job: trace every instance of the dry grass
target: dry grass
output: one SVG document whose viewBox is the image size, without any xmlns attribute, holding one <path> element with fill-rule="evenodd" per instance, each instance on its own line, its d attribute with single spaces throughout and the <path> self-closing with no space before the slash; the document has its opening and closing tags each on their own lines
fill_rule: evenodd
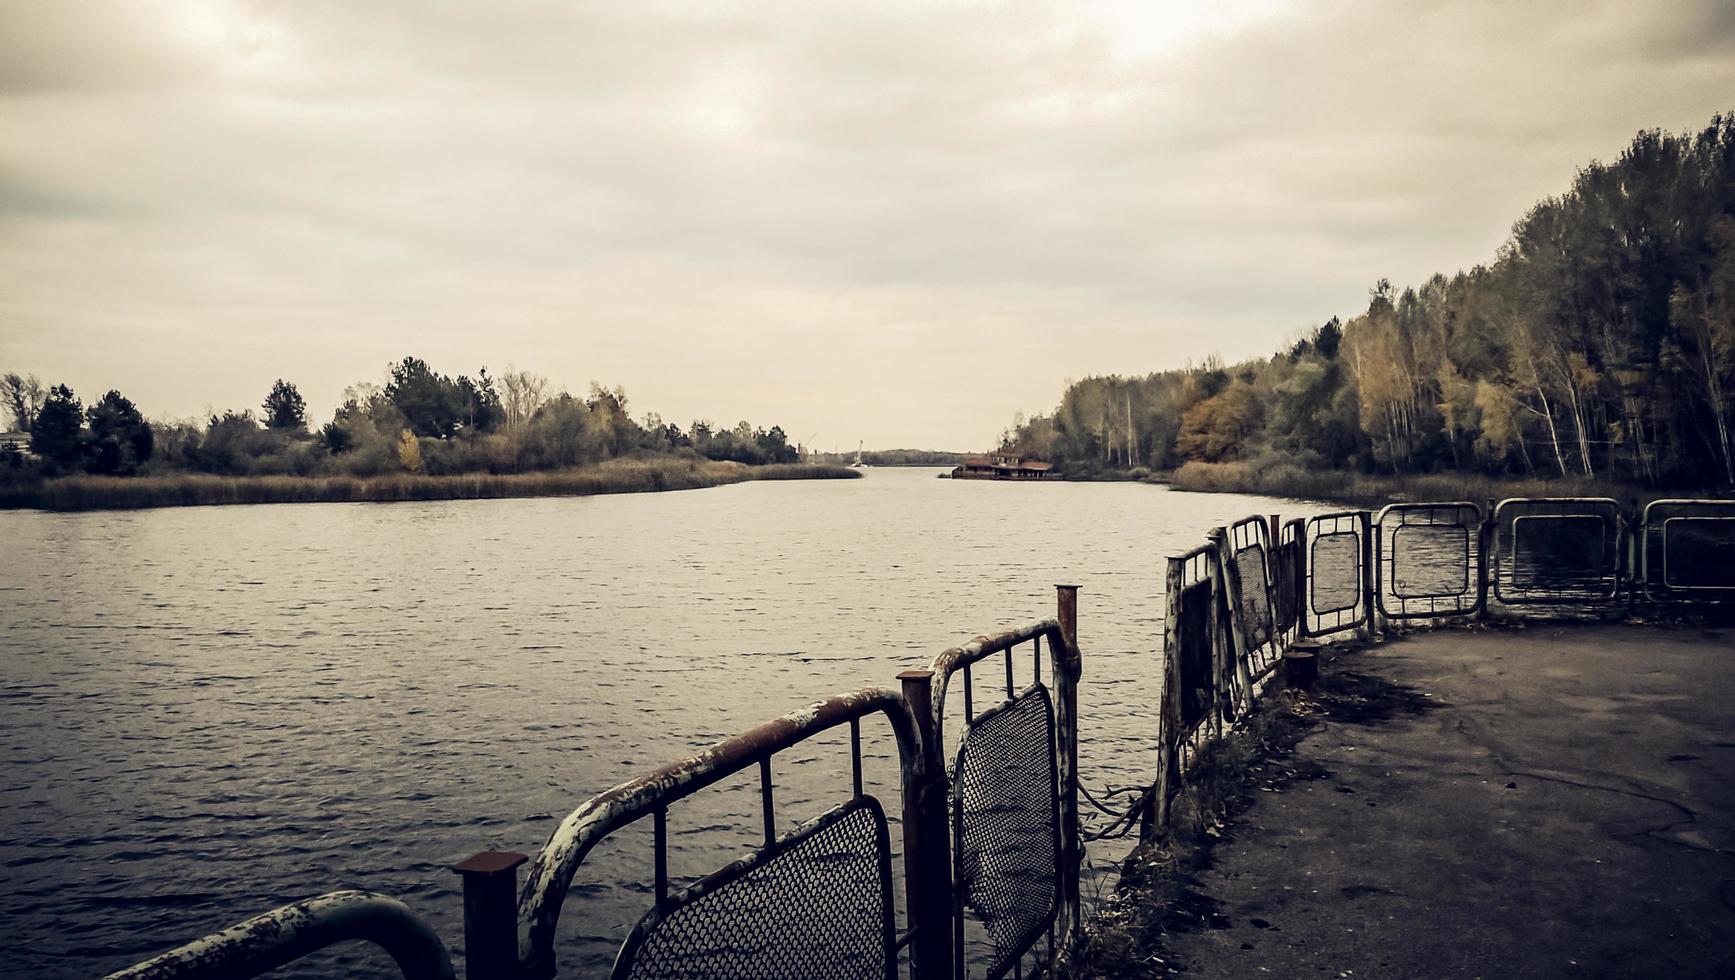
<svg viewBox="0 0 1735 980">
<path fill-rule="evenodd" d="M 1313 725 L 1308 697 L 1282 691 L 1264 701 L 1261 711 L 1252 715 L 1236 730 L 1204 745 L 1171 806 L 1168 824 L 1154 839 L 1145 841 L 1124 861 L 1113 898 L 1088 927 L 1086 941 L 1066 975 L 1072 978 L 1153 978 L 1173 975 L 1162 954 L 1162 936 L 1181 921 L 1209 916 L 1210 908 L 1195 891 L 1196 875 L 1208 865 L 1212 847 L 1224 836 L 1233 817 L 1245 807 L 1256 786 L 1266 784 L 1305 732 Z"/>
<path fill-rule="evenodd" d="M 60 511 L 289 502 L 381 502 L 583 495 L 696 489 L 759 479 L 845 478 L 860 475 L 846 467 L 791 465 L 752 468 L 739 463 L 673 458 L 669 459 L 619 459 L 577 469 L 521 474 L 474 474 L 439 476 L 400 474 L 375 477 L 321 476 L 226 477 L 198 474 L 121 477 L 73 476 L 0 490 L 0 508 L 31 508 Z"/>
<path fill-rule="evenodd" d="M 756 480 L 856 479 L 863 475 L 861 470 L 842 465 L 791 463 L 771 464 L 752 467 L 749 479 Z"/>
<path fill-rule="evenodd" d="M 1450 473 L 1392 476 L 1312 470 L 1290 464 L 1259 466 L 1247 462 L 1207 463 L 1194 461 L 1182 465 L 1173 475 L 1170 485 L 1175 489 L 1202 492 L 1245 493 L 1337 501 L 1355 505 L 1378 506 L 1389 502 L 1459 500 L 1480 502 L 1488 498 L 1581 496 L 1652 499 L 1664 495 L 1659 491 L 1646 491 L 1613 481 L 1579 478 L 1547 479 L 1496 478 L 1477 474 Z"/>
</svg>

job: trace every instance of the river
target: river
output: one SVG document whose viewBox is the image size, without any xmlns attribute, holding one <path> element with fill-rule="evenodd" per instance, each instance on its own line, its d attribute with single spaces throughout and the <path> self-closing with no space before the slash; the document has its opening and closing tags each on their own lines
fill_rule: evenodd
<svg viewBox="0 0 1735 980">
<path fill-rule="evenodd" d="M 368 888 L 404 899 L 456 947 L 463 935 L 454 862 L 483 848 L 535 852 L 563 815 L 596 791 L 825 695 L 879 683 L 972 636 L 1054 615 L 1053 583 L 1079 584 L 1083 782 L 1094 788 L 1148 780 L 1153 770 L 1164 557 L 1201 543 L 1206 529 L 1252 513 L 1302 516 L 1324 505 L 1246 496 L 1190 494 L 1137 484 L 1019 484 L 938 480 L 934 468 L 880 469 L 857 481 L 763 482 L 663 494 L 421 503 L 263 505 L 76 514 L 0 513 L 7 560 L 0 564 L 0 932 L 11 974 L 79 978 L 118 968 L 267 908 L 340 887 Z M 648 832 L 599 849 L 564 906 L 561 975 L 595 975 L 649 900 Z M 671 871 L 690 878 L 750 849 L 759 833 L 756 780 L 742 778 L 671 811 Z M 823 745 L 779 764 L 779 827 L 786 828 L 847 796 L 847 764 Z M 395 974 L 385 956 L 355 947 L 316 956 L 286 975 Z M 895 762 L 867 727 L 870 782 L 895 815 Z M 1088 891 L 1110 888 L 1116 848 L 1092 845 Z"/>
</svg>

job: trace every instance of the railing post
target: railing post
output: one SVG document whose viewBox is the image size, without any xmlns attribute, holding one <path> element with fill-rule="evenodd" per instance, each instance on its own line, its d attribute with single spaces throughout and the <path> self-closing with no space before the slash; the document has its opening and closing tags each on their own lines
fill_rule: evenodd
<svg viewBox="0 0 1735 980">
<path fill-rule="evenodd" d="M 1630 498 L 1629 515 L 1622 515 L 1623 531 L 1621 552 L 1626 574 L 1626 615 L 1630 617 L 1635 609 L 1644 585 L 1643 549 L 1647 530 L 1639 498 Z"/>
<path fill-rule="evenodd" d="M 1480 621 L 1488 619 L 1490 615 L 1490 586 L 1493 576 L 1498 575 L 1498 566 L 1490 564 L 1495 532 L 1494 515 L 1496 501 L 1490 496 L 1486 501 L 1482 520 L 1478 529 L 1477 598 L 1478 608 L 1474 618 Z"/>
<path fill-rule="evenodd" d="M 1183 642 L 1180 632 L 1181 608 L 1187 562 L 1183 559 L 1171 557 L 1167 561 L 1162 682 L 1159 719 L 1159 770 L 1146 820 L 1141 829 L 1141 838 L 1148 841 L 1167 826 L 1170 801 L 1179 784 L 1180 772 L 1179 759 L 1182 693 L 1178 660 Z"/>
<path fill-rule="evenodd" d="M 1061 939 L 1060 959 L 1064 962 L 1083 940 L 1080 882 L 1081 847 L 1078 808 L 1078 685 L 1082 672 L 1081 657 L 1077 643 L 1077 585 L 1056 585 L 1058 622 L 1063 641 L 1060 655 L 1054 658 L 1057 695 L 1057 748 L 1060 783 L 1058 806 L 1061 828 L 1060 907 L 1056 931 Z"/>
<path fill-rule="evenodd" d="M 1362 530 L 1362 564 L 1363 574 L 1361 584 L 1365 614 L 1365 630 L 1367 640 L 1372 641 L 1378 638 L 1378 599 L 1380 587 L 1378 565 L 1380 554 L 1379 543 L 1376 536 L 1379 532 L 1378 525 L 1374 523 L 1372 512 L 1360 511 L 1359 518 Z"/>
<path fill-rule="evenodd" d="M 903 819 L 905 870 L 908 911 L 914 933 L 911 954 L 915 980 L 940 980 L 951 976 L 954 953 L 952 949 L 952 868 L 948 798 L 943 746 L 939 744 L 932 708 L 932 670 L 907 670 L 898 675 L 904 698 L 915 718 L 919 736 L 921 773 L 915 783 L 919 788 L 915 798 L 905 797 Z"/>
<path fill-rule="evenodd" d="M 454 866 L 453 870 L 462 878 L 463 888 L 466 976 L 475 980 L 501 978 L 510 980 L 520 975 L 517 938 L 516 869 L 527 860 L 526 855 L 515 852 L 481 852 Z"/>
<path fill-rule="evenodd" d="M 1245 711 L 1249 713 L 1255 709 L 1256 699 L 1251 672 L 1246 660 L 1249 651 L 1238 599 L 1241 593 L 1242 583 L 1234 566 L 1227 530 L 1219 526 L 1208 533 L 1215 557 L 1214 568 L 1222 603 L 1228 617 L 1228 653 L 1237 683 L 1242 688 Z"/>
</svg>

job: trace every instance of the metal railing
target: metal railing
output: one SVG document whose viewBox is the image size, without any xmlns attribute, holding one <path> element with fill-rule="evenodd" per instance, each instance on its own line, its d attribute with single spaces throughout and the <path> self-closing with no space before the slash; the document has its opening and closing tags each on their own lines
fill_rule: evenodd
<svg viewBox="0 0 1735 980">
<path fill-rule="evenodd" d="M 1735 598 L 1735 501 L 1670 499 L 1651 502 L 1643 512 L 1638 576 L 1645 598 L 1657 602 L 1728 601 Z"/>
<path fill-rule="evenodd" d="M 987 936 L 986 976 L 1021 975 L 1023 962 L 1046 939 L 1049 966 L 1074 945 L 1082 929 L 1079 870 L 1082 853 L 1078 833 L 1077 688 L 1082 666 L 1076 646 L 1076 587 L 1058 586 L 1058 618 L 945 650 L 933 660 L 932 730 L 936 749 L 943 746 L 949 694 L 961 694 L 963 727 L 949 772 L 952 821 L 952 906 L 953 978 L 967 976 L 966 924 L 972 915 Z M 995 683 L 1005 694 L 979 712 L 974 671 L 984 664 L 996 672 Z M 1021 688 L 1016 681 L 1015 662 L 1028 645 L 1031 682 Z M 1053 691 L 1042 681 L 1045 640 Z"/>
<path fill-rule="evenodd" d="M 1202 742 L 1224 733 L 1257 707 L 1257 694 L 1276 666 L 1279 647 L 1353 631 L 1376 638 L 1389 623 L 1442 621 L 1470 616 L 1521 615 L 1531 605 L 1608 614 L 1643 598 L 1655 602 L 1735 602 L 1735 500 L 1658 500 L 1636 515 L 1608 498 L 1512 498 L 1482 507 L 1470 502 L 1397 503 L 1378 511 L 1343 511 L 1283 522 L 1250 517 L 1207 533 L 1207 544 L 1168 559 L 1159 731 L 1159 766 L 1148 802 L 1147 829 L 1162 826 Z"/>
<path fill-rule="evenodd" d="M 391 956 L 406 980 L 451 980 L 455 974 L 446 947 L 430 927 L 399 900 L 363 891 L 340 891 L 280 907 L 111 975 L 107 980 L 248 980 L 333 945 L 354 940 L 379 945 Z"/>
<path fill-rule="evenodd" d="M 1492 510 L 1492 529 L 1488 576 L 1495 600 L 1506 605 L 1577 605 L 1613 602 L 1623 595 L 1626 523 L 1617 501 L 1605 498 L 1514 499 L 1503 500 Z"/>
<path fill-rule="evenodd" d="M 877 920 L 890 916 L 889 870 L 883 870 L 885 893 L 866 886 L 845 894 L 813 889 L 824 877 L 803 876 L 796 867 L 811 839 L 857 813 L 873 828 L 879 846 L 886 838 L 885 818 L 876 801 L 862 792 L 860 720 L 879 713 L 891 724 L 900 763 L 907 895 L 914 897 L 928 886 L 919 876 L 938 857 L 922 834 L 917 807 L 927 773 L 917 720 L 900 691 L 868 689 L 828 699 L 718 743 L 705 751 L 605 791 L 568 814 L 533 860 L 513 917 L 501 909 L 473 908 L 468 893 L 487 877 L 465 873 L 467 963 L 470 976 L 541 978 L 555 975 L 555 931 L 567 893 L 587 855 L 600 841 L 629 824 L 650 816 L 654 829 L 655 903 L 623 945 L 613 972 L 615 977 L 659 976 L 655 963 L 691 961 L 709 963 L 711 974 L 730 976 L 782 973 L 775 965 L 818 974 L 895 976 L 897 949 L 912 937 L 887 941 L 884 948 L 865 949 L 846 940 L 891 936 L 894 925 Z M 752 768 L 758 770 L 764 840 L 761 849 L 677 894 L 670 894 L 667 864 L 667 816 L 671 805 L 734 774 Z M 773 760 L 776 754 L 823 732 L 846 724 L 851 730 L 851 800 L 788 836 L 777 836 Z M 811 913 L 845 911 L 838 921 L 866 918 L 876 927 L 842 936 L 823 930 L 794 929 L 795 922 L 776 915 L 785 906 L 808 910 L 807 925 L 822 925 L 835 917 Z M 782 890 L 782 902 L 724 901 L 733 884 L 750 876 L 774 880 L 767 890 Z M 731 941 L 734 936 L 772 930 L 775 941 L 746 946 Z M 888 849 L 865 858 L 880 869 L 889 869 Z M 499 934 L 502 922 L 513 923 L 516 942 L 508 946 Z M 718 919 L 709 930 L 688 925 L 700 914 Z M 877 967 L 861 974 L 863 962 Z"/>
<path fill-rule="evenodd" d="M 466 973 L 472 978 L 543 979 L 556 973 L 556 931 L 567 896 L 593 848 L 620 830 L 649 818 L 653 829 L 654 901 L 622 940 L 611 973 L 616 978 L 805 976 L 894 978 L 906 949 L 911 975 L 921 980 L 964 977 L 973 963 L 964 942 L 966 913 L 988 936 L 989 953 L 976 959 L 989 977 L 1018 974 L 1046 937 L 1046 966 L 1063 961 L 1082 935 L 1079 871 L 1077 688 L 1082 663 L 1076 642 L 1077 589 L 1058 586 L 1056 618 L 943 651 L 928 669 L 900 673 L 901 690 L 871 688 L 825 700 L 717 743 L 707 750 L 602 792 L 567 815 L 532 861 L 521 893 L 516 870 L 529 859 L 517 852 L 482 852 L 455 866 L 463 884 Z M 360 893 L 336 893 L 269 913 L 123 971 L 129 980 L 258 975 L 337 941 L 363 938 L 386 946 L 412 980 L 453 976 L 447 950 L 430 929 L 394 900 Z M 761 846 L 681 889 L 672 888 L 668 865 L 669 808 L 732 775 L 757 769 L 763 837 Z M 844 725 L 849 729 L 851 769 L 847 799 L 788 833 L 777 835 L 774 763 L 778 753 Z M 862 719 L 884 715 L 897 748 L 906 929 L 897 929 L 889 823 L 879 800 L 864 792 Z M 963 701 L 954 765 L 944 763 L 944 729 L 950 691 Z M 977 672 L 991 666 L 1004 676 L 1004 693 L 978 711 Z M 1014 659 L 1028 645 L 1030 683 L 1014 685 Z"/>
<path fill-rule="evenodd" d="M 1482 563 L 1482 511 L 1473 502 L 1442 503 L 1408 503 L 1387 505 L 1374 520 L 1374 562 L 1376 610 L 1385 619 L 1436 619 L 1474 614 L 1484 607 L 1486 580 Z"/>
<path fill-rule="evenodd" d="M 1371 515 L 1364 510 L 1318 515 L 1305 520 L 1300 542 L 1303 558 L 1302 593 L 1297 600 L 1302 612 L 1301 632 L 1304 637 L 1320 637 L 1366 628 L 1372 605 L 1371 576 L 1368 571 L 1372 564 L 1372 542 Z"/>
</svg>

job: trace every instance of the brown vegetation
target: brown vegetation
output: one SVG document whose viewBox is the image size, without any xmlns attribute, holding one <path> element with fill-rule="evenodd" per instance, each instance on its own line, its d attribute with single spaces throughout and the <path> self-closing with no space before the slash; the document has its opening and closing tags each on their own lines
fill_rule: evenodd
<svg viewBox="0 0 1735 980">
<path fill-rule="evenodd" d="M 1243 462 L 1208 463 L 1195 461 L 1182 464 L 1169 480 L 1172 489 L 1198 492 L 1241 493 L 1335 501 L 1364 506 L 1415 500 L 1463 500 L 1478 502 L 1491 498 L 1562 496 L 1610 497 L 1621 501 L 1636 496 L 1651 500 L 1661 495 L 1657 490 L 1641 492 L 1619 481 L 1587 478 L 1554 479 L 1502 477 L 1476 473 L 1454 472 L 1392 476 L 1339 471 L 1312 470 L 1292 464 L 1260 465 Z"/>
<path fill-rule="evenodd" d="M 754 468 L 738 463 L 671 457 L 616 459 L 580 468 L 516 474 L 481 473 L 433 476 L 404 473 L 365 477 L 339 476 L 302 477 L 280 476 L 228 477 L 193 473 L 137 477 L 72 476 L 0 488 L 0 508 L 32 508 L 61 511 L 259 503 L 320 502 L 374 502 L 580 495 L 695 489 L 759 479 L 829 479 L 858 477 L 859 473 L 846 467 L 790 464 Z"/>
</svg>

